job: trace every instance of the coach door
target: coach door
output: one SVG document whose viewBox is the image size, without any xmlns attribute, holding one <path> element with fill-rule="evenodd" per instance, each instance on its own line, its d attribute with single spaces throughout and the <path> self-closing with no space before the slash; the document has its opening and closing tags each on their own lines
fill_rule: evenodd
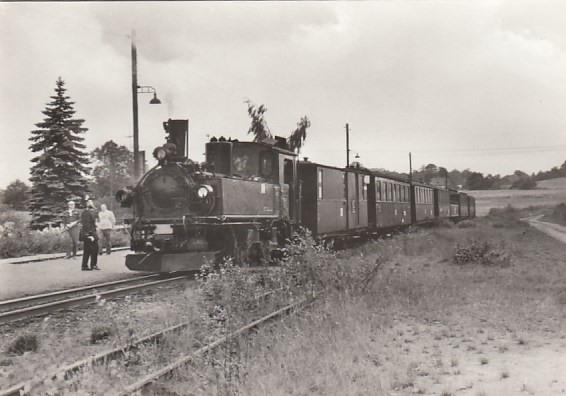
<svg viewBox="0 0 566 396">
<path fill-rule="evenodd" d="M 283 183 L 289 185 L 289 217 L 292 219 L 298 219 L 300 216 L 300 194 L 297 183 L 296 170 L 296 163 L 295 158 L 289 157 L 283 157 Z"/>
<path fill-rule="evenodd" d="M 358 174 L 350 172 L 346 172 L 347 185 L 348 197 L 348 228 L 352 229 L 354 228 L 358 228 L 360 223 L 359 196 L 359 188 L 360 182 Z"/>
</svg>

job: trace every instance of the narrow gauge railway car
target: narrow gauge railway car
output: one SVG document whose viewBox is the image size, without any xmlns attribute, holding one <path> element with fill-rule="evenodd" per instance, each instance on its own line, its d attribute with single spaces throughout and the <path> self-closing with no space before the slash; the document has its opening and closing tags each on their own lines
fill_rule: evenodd
<svg viewBox="0 0 566 396">
<path fill-rule="evenodd" d="M 475 199 L 473 196 L 469 196 L 468 194 L 468 200 L 469 216 L 467 217 L 471 218 L 475 218 L 476 216 L 476 212 Z"/>
<path fill-rule="evenodd" d="M 458 193 L 459 201 L 460 212 L 459 213 L 459 218 L 468 218 L 470 214 L 468 199 L 468 195 L 464 193 Z"/>
<path fill-rule="evenodd" d="M 377 172 L 372 172 L 371 175 L 369 190 L 369 221 L 373 228 L 378 229 L 385 229 L 411 225 L 410 183 L 382 175 Z"/>
<path fill-rule="evenodd" d="M 423 223 L 432 221 L 435 219 L 435 215 L 434 192 L 435 188 L 429 185 L 413 182 L 411 185 L 412 219 L 413 224 Z"/>
<path fill-rule="evenodd" d="M 460 196 L 458 192 L 456 191 L 450 191 L 450 219 L 455 220 L 457 220 L 460 216 Z"/>
<path fill-rule="evenodd" d="M 449 190 L 440 188 L 434 188 L 434 214 L 435 218 L 440 219 L 450 219 L 450 212 L 451 208 L 450 201 L 451 192 Z"/>
<path fill-rule="evenodd" d="M 301 209 L 301 224 L 312 232 L 315 237 L 334 237 L 357 236 L 367 232 L 369 227 L 368 218 L 368 186 L 370 182 L 370 177 L 368 173 L 362 170 L 337 168 L 310 162 L 298 162 L 298 176 L 301 181 L 302 200 Z"/>
</svg>

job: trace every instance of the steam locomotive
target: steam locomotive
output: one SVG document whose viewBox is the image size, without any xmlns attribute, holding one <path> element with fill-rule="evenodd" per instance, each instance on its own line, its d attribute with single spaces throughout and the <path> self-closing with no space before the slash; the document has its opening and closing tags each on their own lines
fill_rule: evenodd
<svg viewBox="0 0 566 396">
<path fill-rule="evenodd" d="M 188 120 L 170 120 L 164 123 L 168 143 L 155 149 L 153 155 L 158 161 L 157 165 L 144 174 L 136 186 L 117 191 L 116 199 L 124 207 L 132 207 L 131 234 L 131 253 L 125 258 L 129 270 L 159 272 L 198 270 L 205 261 L 215 261 L 230 255 L 239 261 L 257 264 L 278 254 L 298 227 L 309 228 L 315 238 L 338 241 L 371 236 L 397 228 L 442 219 L 461 219 L 475 216 L 475 201 L 473 197 L 454 191 L 406 181 L 359 167 L 340 168 L 299 160 L 297 154 L 289 150 L 283 137 L 269 138 L 259 142 L 244 142 L 222 138 L 212 138 L 206 145 L 206 163 L 198 164 L 188 159 Z"/>
</svg>

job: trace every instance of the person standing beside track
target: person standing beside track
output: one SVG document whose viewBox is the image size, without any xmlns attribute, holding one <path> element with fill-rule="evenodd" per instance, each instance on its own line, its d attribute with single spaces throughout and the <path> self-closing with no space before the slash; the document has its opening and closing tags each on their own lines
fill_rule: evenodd
<svg viewBox="0 0 566 396">
<path fill-rule="evenodd" d="M 84 245 L 82 263 L 82 271 L 97 270 L 101 269 L 97 266 L 98 252 L 98 236 L 96 228 L 96 224 L 97 216 L 95 211 L 95 207 L 92 201 L 88 200 L 86 204 L 86 209 L 82 212 L 81 217 L 82 227 L 81 232 L 82 240 L 84 241 Z M 90 269 L 87 265 L 90 258 Z"/>
<path fill-rule="evenodd" d="M 113 212 L 107 209 L 106 205 L 102 204 L 100 207 L 100 211 L 98 214 L 99 221 L 98 225 L 101 231 L 104 240 L 104 244 L 107 249 L 107 254 L 111 254 L 111 234 L 112 230 L 115 226 L 115 217 Z M 102 249 L 101 252 L 102 255 Z"/>
<path fill-rule="evenodd" d="M 76 258 L 77 254 L 77 250 L 79 239 L 79 226 L 81 218 L 79 210 L 75 208 L 75 202 L 71 200 L 68 203 L 68 208 L 65 213 L 63 217 L 63 223 L 64 227 L 68 234 L 71 240 L 71 244 L 66 256 L 67 259 Z"/>
</svg>

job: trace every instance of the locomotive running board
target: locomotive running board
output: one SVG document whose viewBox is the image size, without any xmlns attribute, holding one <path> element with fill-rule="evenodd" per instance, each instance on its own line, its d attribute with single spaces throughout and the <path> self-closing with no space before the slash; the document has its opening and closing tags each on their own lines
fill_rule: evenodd
<svg viewBox="0 0 566 396">
<path fill-rule="evenodd" d="M 143 253 L 135 254 L 130 254 L 126 256 L 126 267 L 131 270 L 135 271 L 156 272 L 163 272 L 186 271 L 198 270 L 206 261 L 213 262 L 218 252 L 196 252 L 174 253 L 155 253 L 147 254 Z"/>
</svg>

